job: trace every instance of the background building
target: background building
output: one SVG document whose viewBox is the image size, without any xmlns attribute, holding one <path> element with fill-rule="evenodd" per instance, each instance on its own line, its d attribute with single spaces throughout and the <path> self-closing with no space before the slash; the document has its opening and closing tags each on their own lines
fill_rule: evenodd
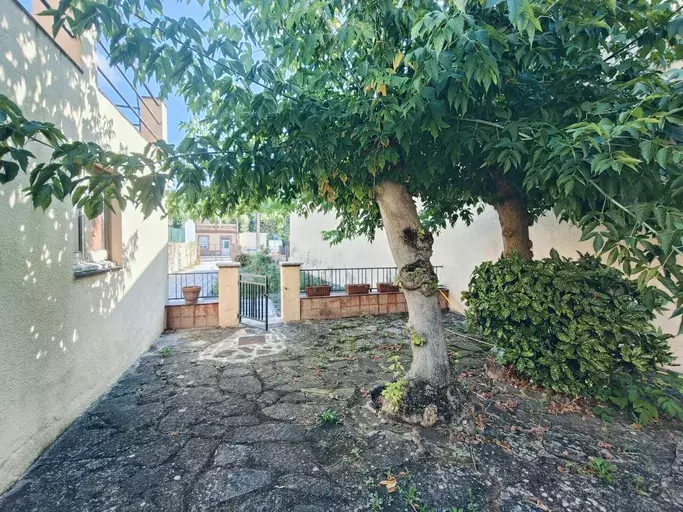
<svg viewBox="0 0 683 512">
<path fill-rule="evenodd" d="M 239 253 L 237 230 L 236 225 L 231 223 L 224 223 L 220 221 L 214 223 L 204 221 L 195 223 L 195 227 L 196 239 L 199 246 L 200 254 L 201 258 L 233 260 Z"/>
</svg>

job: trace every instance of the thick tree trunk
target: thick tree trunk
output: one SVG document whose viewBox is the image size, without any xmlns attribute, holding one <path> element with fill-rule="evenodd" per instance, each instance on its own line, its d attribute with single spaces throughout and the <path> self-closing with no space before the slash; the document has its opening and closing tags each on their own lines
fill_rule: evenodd
<svg viewBox="0 0 683 512">
<path fill-rule="evenodd" d="M 532 244 L 529 233 L 530 220 L 526 203 L 514 188 L 501 178 L 496 181 L 496 190 L 498 198 L 494 206 L 498 214 L 503 236 L 504 248 L 504 255 L 508 256 L 514 251 L 527 261 L 533 259 Z"/>
<path fill-rule="evenodd" d="M 411 329 L 413 362 L 405 378 L 412 384 L 419 383 L 438 388 L 448 385 L 450 380 L 450 367 L 441 310 L 438 301 L 437 278 L 430 261 L 433 242 L 432 234 L 423 232 L 417 213 L 415 202 L 404 185 L 391 182 L 383 182 L 376 189 L 375 198 L 379 206 L 385 231 L 394 260 L 399 270 L 398 280 L 406 298 L 409 315 L 409 325 Z"/>
</svg>

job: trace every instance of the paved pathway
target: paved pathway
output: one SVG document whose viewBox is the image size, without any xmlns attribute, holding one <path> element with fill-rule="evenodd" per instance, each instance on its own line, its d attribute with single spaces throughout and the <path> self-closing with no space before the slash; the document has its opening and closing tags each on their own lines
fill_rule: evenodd
<svg viewBox="0 0 683 512">
<path fill-rule="evenodd" d="M 459 353 L 458 377 L 470 393 L 461 422 L 427 430 L 385 420 L 367 407 L 366 390 L 392 378 L 388 369 L 391 355 L 407 365 L 410 357 L 404 315 L 278 326 L 262 340 L 239 337 L 264 334 L 260 329 L 196 329 L 166 335 L 40 457 L 26 475 L 0 500 L 0 512 L 259 511 L 315 512 L 350 511 L 533 511 L 544 510 L 603 511 L 683 511 L 683 436 L 679 427 L 664 423 L 637 433 L 625 421 L 605 426 L 587 414 L 549 415 L 547 396 L 528 388 L 519 389 L 482 367 L 482 351 L 476 344 L 457 334 L 458 320 L 452 315 L 446 316 L 450 348 Z M 613 484 L 600 481 L 584 468 L 590 456 L 608 458 L 616 467 Z M 316 425 L 316 418 L 328 408 L 339 414 L 341 423 Z M 389 494 L 381 483 L 390 474 L 398 480 L 397 491 Z"/>
</svg>

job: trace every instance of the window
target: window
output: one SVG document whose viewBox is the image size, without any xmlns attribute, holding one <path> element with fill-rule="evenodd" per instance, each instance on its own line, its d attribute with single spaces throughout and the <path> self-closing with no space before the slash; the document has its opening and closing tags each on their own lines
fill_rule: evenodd
<svg viewBox="0 0 683 512">
<path fill-rule="evenodd" d="M 79 208 L 76 213 L 74 244 L 74 260 L 73 269 L 75 274 L 79 274 L 111 268 L 122 264 L 121 223 L 121 216 L 119 211 L 112 212 L 109 208 L 105 207 L 104 212 L 98 216 L 89 220 Z"/>
<path fill-rule="evenodd" d="M 201 249 L 208 249 L 209 247 L 209 236 L 204 235 L 200 235 L 202 236 L 199 236 L 199 244 Z"/>
</svg>

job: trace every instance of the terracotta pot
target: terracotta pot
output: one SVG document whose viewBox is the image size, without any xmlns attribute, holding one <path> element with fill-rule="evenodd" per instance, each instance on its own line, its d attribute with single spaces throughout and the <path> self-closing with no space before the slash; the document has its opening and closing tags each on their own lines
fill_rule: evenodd
<svg viewBox="0 0 683 512">
<path fill-rule="evenodd" d="M 331 293 L 331 285 L 318 285 L 314 286 L 305 286 L 306 294 L 309 297 L 318 297 L 329 296 Z"/>
<path fill-rule="evenodd" d="M 201 286 L 186 286 L 181 288 L 186 304 L 188 305 L 197 304 L 201 290 Z"/>
<path fill-rule="evenodd" d="M 368 294 L 370 290 L 370 284 L 347 284 L 345 287 L 347 295 L 351 295 Z"/>
<path fill-rule="evenodd" d="M 396 285 L 392 283 L 378 283 L 378 291 L 381 293 L 395 293 L 400 291 L 399 286 Z"/>
</svg>

